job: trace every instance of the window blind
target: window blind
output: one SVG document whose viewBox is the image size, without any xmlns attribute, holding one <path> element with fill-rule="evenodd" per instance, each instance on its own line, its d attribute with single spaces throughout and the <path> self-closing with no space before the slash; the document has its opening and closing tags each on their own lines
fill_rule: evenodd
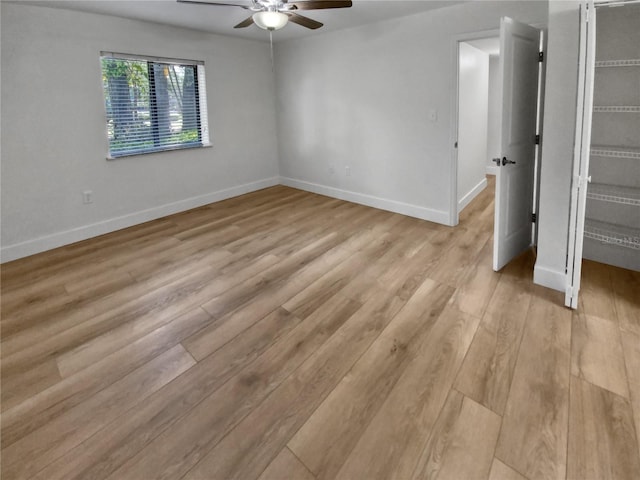
<svg viewBox="0 0 640 480">
<path fill-rule="evenodd" d="M 110 158 L 168 150 L 199 147 L 209 145 L 209 132 L 206 105 L 205 75 L 203 62 L 145 57 L 138 57 L 126 54 L 112 54 L 103 52 L 101 56 L 102 75 L 105 103 Z"/>
</svg>

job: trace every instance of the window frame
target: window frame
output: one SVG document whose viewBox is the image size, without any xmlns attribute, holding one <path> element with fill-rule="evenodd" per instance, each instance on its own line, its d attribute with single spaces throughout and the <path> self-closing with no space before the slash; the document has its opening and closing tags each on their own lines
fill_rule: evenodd
<svg viewBox="0 0 640 480">
<path fill-rule="evenodd" d="M 101 79 L 104 74 L 103 69 L 103 60 L 107 59 L 146 62 L 149 71 L 154 72 L 153 64 L 164 64 L 194 67 L 194 80 L 196 84 L 196 119 L 199 141 L 165 146 L 158 146 L 138 151 L 132 151 L 113 154 L 111 150 L 111 141 L 107 130 L 107 161 L 136 156 L 154 154 L 179 150 L 187 150 L 213 147 L 210 139 L 207 106 L 206 82 L 205 69 L 205 62 L 201 60 L 195 60 L 124 53 L 105 51 L 101 51 L 99 56 Z M 155 82 L 153 82 L 153 75 L 149 75 L 148 81 L 149 93 L 149 111 L 151 115 L 152 105 L 156 105 L 156 100 L 151 98 L 152 94 L 155 90 Z M 104 84 L 101 80 L 102 100 L 106 120 L 105 127 L 108 123 L 109 117 Z M 152 133 L 149 138 L 156 141 L 156 136 Z"/>
</svg>

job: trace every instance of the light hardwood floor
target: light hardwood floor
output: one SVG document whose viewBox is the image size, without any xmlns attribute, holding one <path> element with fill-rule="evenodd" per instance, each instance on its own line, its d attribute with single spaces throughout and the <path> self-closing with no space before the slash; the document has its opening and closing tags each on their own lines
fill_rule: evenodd
<svg viewBox="0 0 640 480">
<path fill-rule="evenodd" d="M 585 261 L 581 308 L 577 313 L 564 308 L 562 294 L 532 284 L 533 251 L 528 251 L 498 274 L 491 270 L 493 206 L 492 184 L 462 213 L 459 227 L 451 228 L 280 186 L 225 201 L 14 262 L 2 265 L 2 478 L 69 479 L 370 479 L 640 479 L 640 274 Z"/>
</svg>

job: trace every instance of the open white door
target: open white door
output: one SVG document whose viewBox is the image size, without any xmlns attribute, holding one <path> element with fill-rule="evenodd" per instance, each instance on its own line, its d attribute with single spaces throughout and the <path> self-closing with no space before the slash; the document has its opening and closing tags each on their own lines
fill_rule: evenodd
<svg viewBox="0 0 640 480">
<path fill-rule="evenodd" d="M 498 271 L 532 244 L 532 223 L 536 136 L 540 30 L 503 16 L 500 31 L 501 52 L 500 61 L 503 83 L 502 120 L 502 159 L 495 159 L 498 164 L 496 183 L 493 270 Z"/>
<path fill-rule="evenodd" d="M 580 286 L 586 206 L 586 201 L 590 154 L 595 59 L 596 18 L 593 1 L 586 5 L 581 5 L 580 47 L 579 60 L 578 93 L 576 126 L 573 173 L 571 196 L 568 252 L 567 259 L 567 285 L 565 299 L 565 305 L 575 309 L 578 305 L 578 294 Z"/>
</svg>

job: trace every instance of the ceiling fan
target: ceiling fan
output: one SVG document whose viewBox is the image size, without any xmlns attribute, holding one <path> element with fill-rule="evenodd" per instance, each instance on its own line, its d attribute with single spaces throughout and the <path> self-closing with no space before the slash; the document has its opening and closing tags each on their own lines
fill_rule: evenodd
<svg viewBox="0 0 640 480">
<path fill-rule="evenodd" d="M 181 3 L 186 3 L 219 6 L 236 6 L 254 12 L 251 16 L 233 27 L 236 28 L 245 28 L 253 24 L 263 29 L 271 31 L 283 28 L 289 21 L 310 29 L 321 28 L 323 24 L 308 17 L 297 14 L 296 11 L 341 8 L 348 8 L 352 6 L 352 0 L 307 0 L 303 1 L 273 0 L 253 0 L 243 3 L 227 3 L 204 0 L 176 0 Z"/>
</svg>

